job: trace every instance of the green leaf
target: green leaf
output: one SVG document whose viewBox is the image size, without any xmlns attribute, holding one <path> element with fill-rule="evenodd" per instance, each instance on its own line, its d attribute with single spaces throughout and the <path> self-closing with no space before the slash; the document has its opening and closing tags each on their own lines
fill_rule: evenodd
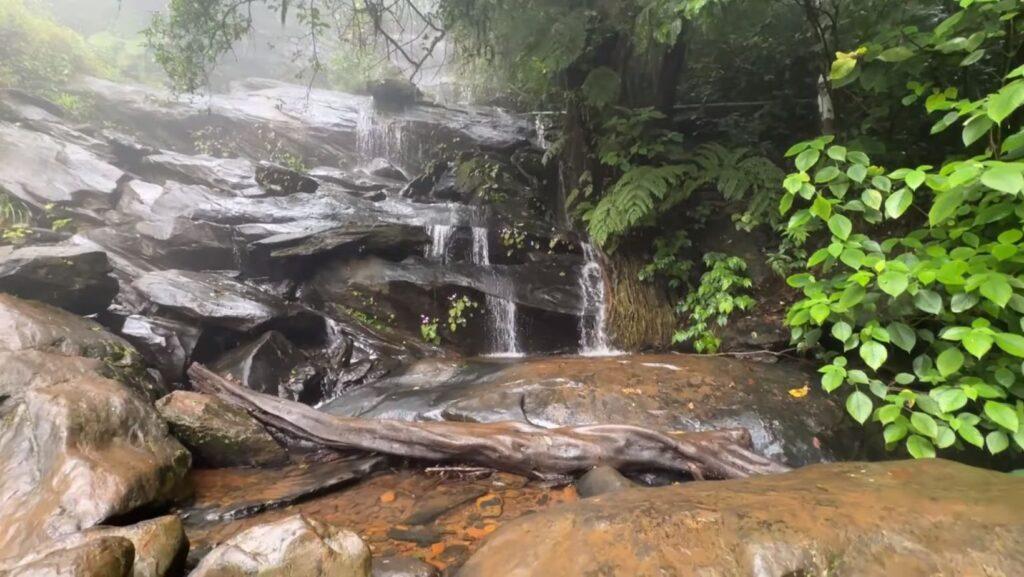
<svg viewBox="0 0 1024 577">
<path fill-rule="evenodd" d="M 929 212 L 929 223 L 933 226 L 940 224 L 944 222 L 955 214 L 957 210 L 963 202 L 965 197 L 964 191 L 960 189 L 954 189 L 940 193 L 937 196 L 933 205 Z"/>
<path fill-rule="evenodd" d="M 880 366 L 884 364 L 888 356 L 887 350 L 885 346 L 875 341 L 866 341 L 860 346 L 859 353 L 861 357 L 868 366 L 877 371 Z"/>
<path fill-rule="evenodd" d="M 914 298 L 914 302 L 918 309 L 933 314 L 939 314 L 942 309 L 942 299 L 940 295 L 928 289 L 923 289 L 918 291 Z"/>
<path fill-rule="evenodd" d="M 908 173 L 905 178 L 906 185 L 912 190 L 916 190 L 919 186 L 925 182 L 926 174 L 921 171 L 915 170 Z"/>
<path fill-rule="evenodd" d="M 1000 164 L 992 167 L 987 170 L 982 174 L 981 179 L 982 184 L 996 190 L 1009 194 L 1019 194 L 1024 187 L 1024 176 L 1022 176 L 1020 169 L 1011 165 Z"/>
<path fill-rule="evenodd" d="M 888 325 L 887 329 L 890 335 L 891 341 L 894 345 L 907 352 L 911 352 L 916 343 L 916 334 L 914 330 L 906 324 L 899 322 L 893 322 Z"/>
<path fill-rule="evenodd" d="M 984 408 L 985 415 L 989 417 L 995 423 L 1011 432 L 1016 433 L 1020 428 L 1018 416 L 1014 408 L 1005 403 L 994 401 L 986 401 Z"/>
<path fill-rule="evenodd" d="M 811 317 L 819 326 L 827 319 L 830 314 L 830 309 L 827 305 L 819 303 L 811 307 L 810 312 Z"/>
<path fill-rule="evenodd" d="M 1002 308 L 1004 308 L 1013 294 L 1010 284 L 1004 278 L 997 276 L 990 276 L 979 286 L 979 292 L 985 297 Z"/>
<path fill-rule="evenodd" d="M 931 438 L 935 438 L 938 432 L 938 428 L 934 419 L 930 416 L 922 412 L 914 411 L 911 416 L 911 423 L 917 432 Z"/>
<path fill-rule="evenodd" d="M 946 377 L 960 370 L 964 362 L 964 355 L 954 346 L 940 353 L 936 360 L 936 366 L 940 374 L 944 377 Z"/>
<path fill-rule="evenodd" d="M 832 205 L 823 197 L 817 195 L 810 209 L 811 213 L 826 221 L 830 218 L 832 211 Z"/>
<path fill-rule="evenodd" d="M 883 433 L 884 439 L 886 444 L 894 443 L 905 438 L 908 432 L 907 426 L 902 422 L 893 422 L 885 427 Z"/>
<path fill-rule="evenodd" d="M 951 310 L 955 313 L 960 313 L 970 309 L 980 300 L 979 296 L 975 293 L 958 293 L 951 298 Z"/>
<path fill-rule="evenodd" d="M 1007 118 L 1018 108 L 1024 103 L 1024 82 L 1020 81 L 1015 81 L 1005 86 L 996 93 L 989 97 L 987 111 L 988 117 L 998 124 Z"/>
<path fill-rule="evenodd" d="M 873 404 L 870 398 L 865 394 L 859 391 L 855 391 L 846 399 L 846 408 L 848 412 L 857 422 L 861 424 L 865 423 L 868 418 L 871 414 L 873 408 Z"/>
<path fill-rule="evenodd" d="M 968 399 L 964 391 L 958 388 L 950 388 L 934 392 L 934 396 L 940 408 L 943 412 L 948 413 L 959 409 L 966 405 Z"/>
<path fill-rule="evenodd" d="M 859 164 L 853 164 L 848 168 L 847 172 L 847 176 L 852 180 L 858 183 L 862 183 L 867 175 L 867 167 L 863 165 Z"/>
<path fill-rule="evenodd" d="M 820 151 L 811 148 L 804 151 L 798 155 L 795 161 L 795 165 L 800 172 L 806 172 L 817 163 L 820 157 Z"/>
<path fill-rule="evenodd" d="M 831 181 L 838 177 L 841 173 L 837 167 L 833 166 L 826 166 L 815 173 L 814 180 L 817 183 L 826 183 Z"/>
<path fill-rule="evenodd" d="M 957 431 L 962 438 L 969 443 L 979 448 L 983 448 L 985 443 L 984 438 L 980 431 L 973 425 L 962 423 L 958 431 Z"/>
<path fill-rule="evenodd" d="M 902 410 L 900 406 L 898 405 L 889 404 L 879 408 L 875 415 L 882 424 L 888 424 L 894 422 L 899 416 Z"/>
<path fill-rule="evenodd" d="M 990 349 L 993 343 L 993 337 L 989 334 L 983 331 L 973 330 L 962 341 L 964 348 L 978 359 L 982 358 Z"/>
<path fill-rule="evenodd" d="M 962 135 L 962 139 L 965 146 L 969 146 L 986 134 L 994 125 L 991 119 L 983 115 L 978 115 L 965 123 Z"/>
<path fill-rule="evenodd" d="M 889 218 L 896 219 L 903 215 L 913 202 L 913 194 L 908 188 L 903 188 L 889 196 L 885 203 L 885 208 L 886 214 Z"/>
<path fill-rule="evenodd" d="M 918 435 L 911 435 L 907 440 L 906 446 L 912 457 L 916 459 L 930 458 L 934 458 L 936 454 L 933 444 L 927 439 Z"/>
<path fill-rule="evenodd" d="M 878 285 L 881 290 L 893 297 L 897 297 L 907 289 L 908 283 L 908 278 L 907 273 L 893 270 L 888 270 L 877 277 Z"/>
<path fill-rule="evenodd" d="M 831 335 L 841 342 L 846 342 L 852 335 L 852 329 L 850 325 L 844 321 L 840 321 L 832 326 Z"/>
<path fill-rule="evenodd" d="M 877 57 L 878 60 L 890 63 L 901 62 L 910 58 L 914 55 L 914 50 L 905 46 L 897 46 L 883 51 Z"/>
<path fill-rule="evenodd" d="M 986 437 L 986 445 L 990 453 L 994 455 L 1006 450 L 1009 446 L 1009 438 L 1003 431 L 991 431 Z"/>
<path fill-rule="evenodd" d="M 996 345 L 1005 352 L 1019 358 L 1024 358 L 1024 336 L 1010 333 L 996 333 L 994 336 Z"/>
<path fill-rule="evenodd" d="M 828 227 L 833 234 L 841 239 L 846 240 L 852 231 L 852 223 L 849 218 L 839 214 L 834 214 L 828 221 Z"/>
<path fill-rule="evenodd" d="M 827 155 L 828 157 L 841 162 L 846 160 L 847 149 L 845 147 L 838 145 L 832 145 L 827 150 Z"/>
</svg>

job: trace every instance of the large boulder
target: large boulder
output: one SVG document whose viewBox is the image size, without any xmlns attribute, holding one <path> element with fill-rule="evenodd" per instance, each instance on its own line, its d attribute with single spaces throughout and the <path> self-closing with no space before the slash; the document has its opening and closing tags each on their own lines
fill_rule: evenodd
<svg viewBox="0 0 1024 577">
<path fill-rule="evenodd" d="M 40 301 L 83 315 L 95 314 L 106 310 L 118 291 L 118 282 L 109 274 L 112 269 L 105 252 L 81 246 L 65 245 L 35 246 L 22 248 L 0 247 L 0 291 L 22 297 Z"/>
<path fill-rule="evenodd" d="M 0 351 L 41 350 L 55 352 L 70 356 L 103 357 L 114 351 L 130 349 L 130 345 L 124 340 L 107 332 L 97 323 L 52 306 L 34 301 L 24 300 L 10 295 L 0 294 Z"/>
<path fill-rule="evenodd" d="M 1024 521 L 1015 505 L 1024 502 L 1024 479 L 941 460 L 877 463 L 847 463 L 811 466 L 788 474 L 719 482 L 701 482 L 654 489 L 633 489 L 590 499 L 519 519 L 497 531 L 458 573 L 459 577 L 581 577 L 598 575 L 640 577 L 783 577 L 806 576 L 851 577 L 908 577 L 1009 576 L 1024 574 Z"/>
<path fill-rule="evenodd" d="M 237 534 L 212 550 L 191 573 L 191 577 L 368 577 L 371 569 L 371 558 L 369 549 L 355 533 L 319 522 L 301 515 L 296 515 L 273 523 L 257 526 Z"/>
<path fill-rule="evenodd" d="M 289 304 L 277 296 L 218 274 L 178 270 L 166 270 L 147 273 L 133 283 L 134 288 L 159 307 L 202 323 L 244 333 L 278 324 L 299 333 L 305 333 L 315 339 L 324 337 L 324 321 L 322 317 L 300 306 Z"/>
<path fill-rule="evenodd" d="M 149 364 L 157 368 L 166 381 L 172 383 L 184 380 L 184 372 L 189 364 L 202 332 L 198 327 L 172 319 L 137 315 L 130 315 L 124 321 L 119 332 L 139 350 Z"/>
<path fill-rule="evenodd" d="M 79 541 L 34 552 L 19 560 L 7 563 L 0 562 L 0 577 L 129 577 L 133 575 L 132 571 L 134 552 L 132 541 L 122 537 L 110 536 L 101 538 Z"/>
<path fill-rule="evenodd" d="M 680 355 L 638 355 L 607 358 L 557 357 L 529 359 L 513 363 L 487 359 L 455 361 L 433 359 L 417 362 L 390 378 L 349 391 L 323 408 L 336 415 L 409 420 L 445 420 L 479 422 L 520 421 L 549 427 L 609 423 L 631 424 L 667 431 L 693 431 L 739 427 L 750 430 L 756 451 L 796 466 L 836 459 L 853 453 L 848 427 L 841 405 L 814 388 L 815 375 L 794 365 L 774 365 L 716 357 Z M 810 384 L 811 393 L 800 398 L 788 392 Z"/>
<path fill-rule="evenodd" d="M 0 187 L 25 202 L 38 208 L 54 203 L 68 203 L 89 208 L 110 208 L 116 200 L 115 192 L 118 182 L 124 175 L 121 170 L 107 163 L 82 146 L 8 123 L 0 123 Z"/>
<path fill-rule="evenodd" d="M 167 515 L 124 527 L 100 526 L 85 531 L 76 537 L 83 540 L 92 540 L 119 537 L 129 539 L 134 547 L 134 558 L 131 575 L 135 577 L 163 577 L 177 574 L 183 568 L 188 549 L 188 542 L 181 519 L 175 515 Z"/>
<path fill-rule="evenodd" d="M 211 396 L 187 391 L 176 391 L 158 401 L 156 407 L 160 414 L 170 425 L 173 434 L 187 446 L 199 463 L 209 467 L 260 466 L 279 464 L 287 461 L 287 455 L 281 447 L 260 424 L 243 410 Z"/>
<path fill-rule="evenodd" d="M 36 351 L 3 353 L 0 362 L 5 369 L 2 385 L 4 399 L 0 407 L 0 520 L 0 558 L 19 557 L 50 541 L 141 509 L 165 504 L 177 494 L 190 463 L 190 454 L 169 435 L 167 426 L 147 400 L 124 385 L 90 371 L 91 361 Z"/>
</svg>

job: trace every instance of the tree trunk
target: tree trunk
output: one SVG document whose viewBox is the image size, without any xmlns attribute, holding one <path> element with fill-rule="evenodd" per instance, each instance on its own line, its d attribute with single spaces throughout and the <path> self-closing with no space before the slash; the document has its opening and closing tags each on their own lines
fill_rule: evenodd
<svg viewBox="0 0 1024 577">
<path fill-rule="evenodd" d="M 287 435 L 335 450 L 357 450 L 430 461 L 468 463 L 540 478 L 564 477 L 603 464 L 619 469 L 658 469 L 688 473 L 697 478 L 733 478 L 788 471 L 785 466 L 750 452 L 750 434 L 743 429 L 711 432 L 667 434 L 627 425 L 597 425 L 548 429 L 521 423 L 410 422 L 337 417 L 299 403 L 262 394 L 229 381 L 194 363 L 188 372 L 194 386 L 200 391 L 214 395 L 245 409 L 257 419 Z"/>
</svg>

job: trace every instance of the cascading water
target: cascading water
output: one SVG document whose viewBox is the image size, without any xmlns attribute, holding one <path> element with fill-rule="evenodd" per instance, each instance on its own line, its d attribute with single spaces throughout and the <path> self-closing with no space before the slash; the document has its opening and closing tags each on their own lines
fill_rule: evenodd
<svg viewBox="0 0 1024 577">
<path fill-rule="evenodd" d="M 581 335 L 580 344 L 580 354 L 586 356 L 613 356 L 621 353 L 612 347 L 606 331 L 606 300 L 604 276 L 597 251 L 590 243 L 583 243 L 585 262 L 580 275 L 580 286 L 583 298 L 583 302 L 580 320 Z"/>
<path fill-rule="evenodd" d="M 428 257 L 443 263 L 447 262 L 448 258 L 448 248 L 451 237 L 455 229 L 452 225 L 432 225 L 430 228 L 431 242 Z"/>
<path fill-rule="evenodd" d="M 403 148 L 403 132 L 401 123 L 391 121 L 378 115 L 374 109 L 372 102 L 367 102 L 360 110 L 356 127 L 356 144 L 357 152 L 362 159 L 368 161 L 378 158 L 383 158 L 397 165 L 402 164 Z"/>
<path fill-rule="evenodd" d="M 516 304 L 512 298 L 503 298 L 487 294 L 486 299 L 486 311 L 491 324 L 491 335 L 493 342 L 491 356 L 518 357 L 524 355 L 519 347 Z M 472 227 L 472 262 L 480 266 L 490 266 L 490 258 L 487 228 Z"/>
</svg>

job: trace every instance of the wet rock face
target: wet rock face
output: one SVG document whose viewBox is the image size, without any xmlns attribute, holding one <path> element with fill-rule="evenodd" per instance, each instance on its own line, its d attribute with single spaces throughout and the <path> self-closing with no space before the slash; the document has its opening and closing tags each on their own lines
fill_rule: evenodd
<svg viewBox="0 0 1024 577">
<path fill-rule="evenodd" d="M 323 319 L 311 311 L 286 303 L 282 299 L 253 287 L 216 274 L 177 270 L 149 272 L 132 285 L 152 302 L 160 307 L 203 323 L 245 333 L 268 325 L 276 321 L 285 322 L 294 331 L 322 337 L 325 329 Z"/>
<path fill-rule="evenodd" d="M 296 515 L 277 522 L 255 527 L 238 534 L 212 550 L 192 572 L 190 577 L 238 577 L 256 575 L 263 577 L 369 577 L 372 560 L 369 549 L 355 533 L 325 524 L 301 515 Z"/>
<path fill-rule="evenodd" d="M 281 464 L 287 461 L 287 454 L 261 425 L 244 411 L 208 395 L 184 391 L 176 391 L 157 401 L 156 407 L 160 414 L 170 425 L 172 433 L 189 448 L 198 463 L 209 467 L 262 466 Z"/>
<path fill-rule="evenodd" d="M 126 341 L 105 331 L 98 323 L 45 304 L 0 293 L 0 350 L 14 351 L 31 350 L 51 351 L 71 356 L 104 357 L 112 350 L 131 348 Z"/>
<path fill-rule="evenodd" d="M 0 563 L 0 576 L 5 577 L 132 577 L 132 571 L 134 551 L 132 541 L 122 537 L 110 536 L 67 545 L 34 553 L 15 563 Z"/>
<path fill-rule="evenodd" d="M 412 365 L 400 375 L 348 392 L 323 408 L 337 415 L 410 420 L 449 420 L 479 422 L 520 421 L 545 426 L 582 425 L 600 423 L 632 424 L 667 431 L 691 431 L 738 427 L 749 429 L 757 452 L 795 466 L 832 460 L 853 453 L 850 430 L 840 405 L 812 387 L 811 395 L 795 399 L 787 391 L 817 381 L 815 376 L 794 366 L 766 364 L 722 358 L 681 355 L 640 355 L 610 358 L 536 358 L 512 363 L 484 360 L 457 363 L 441 360 L 425 360 Z"/>
<path fill-rule="evenodd" d="M 96 527 L 73 537 L 87 541 L 117 537 L 129 539 L 134 547 L 134 560 L 131 573 L 132 577 L 163 577 L 176 574 L 182 568 L 188 548 L 188 544 L 180 518 L 175 515 L 169 515 L 124 527 Z"/>
<path fill-rule="evenodd" d="M 122 384 L 87 371 L 88 361 L 49 354 L 46 358 L 47 371 L 26 370 L 26 365 L 5 377 L 4 387 L 10 395 L 0 406 L 0 519 L 0 557 L 19 557 L 49 541 L 96 525 L 108 519 L 168 501 L 177 491 L 191 460 L 187 451 L 169 435 L 167 427 L 148 401 Z M 18 358 L 22 353 L 7 353 Z"/>
<path fill-rule="evenodd" d="M 124 175 L 121 170 L 109 164 L 82 146 L 41 133 L 0 122 L 0 183 L 0 187 L 27 203 L 38 208 L 51 203 L 68 203 L 93 208 L 108 208 L 113 205 L 116 199 L 114 195 L 118 182 Z"/>
<path fill-rule="evenodd" d="M 267 162 L 260 162 L 255 169 L 255 181 L 262 189 L 264 195 L 273 196 L 284 196 L 301 193 L 315 193 L 319 187 L 319 183 L 314 179 L 295 170 Z"/>
<path fill-rule="evenodd" d="M 597 496 L 622 490 L 636 487 L 636 484 L 611 467 L 605 466 L 598 466 L 586 473 L 578 480 L 576 485 L 579 495 L 584 498 Z"/>
<path fill-rule="evenodd" d="M 317 384 L 317 371 L 303 352 L 295 348 L 285 336 L 276 331 L 269 331 L 255 340 L 227 353 L 210 365 L 211 370 L 230 377 L 249 388 L 264 393 L 294 400 L 312 398 L 318 391 L 312 390 Z"/>
<path fill-rule="evenodd" d="M 405 557 L 390 557 L 373 558 L 371 577 L 440 577 L 441 573 L 435 567 L 422 561 L 416 559 Z"/>
<path fill-rule="evenodd" d="M 118 292 L 118 282 L 109 274 L 112 269 L 104 252 L 79 246 L 34 246 L 22 248 L 0 247 L 0 292 L 44 302 L 83 315 L 95 314 L 106 309 Z"/>
<path fill-rule="evenodd" d="M 485 577 L 514 574 L 518 577 L 613 575 L 680 577 L 696 575 L 711 577 L 822 575 L 841 577 L 948 577 L 977 574 L 1024 575 L 1024 522 L 1009 504 L 1024 500 L 1024 479 L 940 460 L 869 463 L 846 463 L 814 466 L 783 475 L 620 492 L 524 518 L 498 530 L 462 569 L 458 577 Z"/>
<path fill-rule="evenodd" d="M 170 383 L 181 382 L 201 334 L 201 330 L 197 327 L 171 319 L 131 315 L 125 319 L 120 332 L 135 346 L 151 365 L 157 367 L 164 379 Z"/>
</svg>

